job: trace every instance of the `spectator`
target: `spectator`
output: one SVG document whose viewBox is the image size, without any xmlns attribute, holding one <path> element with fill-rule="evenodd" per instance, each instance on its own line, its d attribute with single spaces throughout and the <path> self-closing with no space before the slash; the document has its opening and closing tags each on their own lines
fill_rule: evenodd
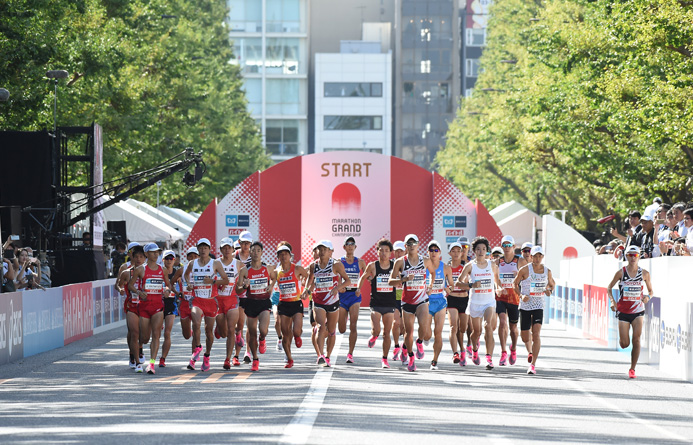
<svg viewBox="0 0 693 445">
<path fill-rule="evenodd" d="M 601 239 L 595 239 L 597 240 L 593 241 L 593 244 L 595 251 L 596 254 L 599 254 L 601 249 L 603 246 Z M 516 252 L 516 256 L 520 254 Z"/>
<path fill-rule="evenodd" d="M 118 271 L 122 265 L 126 262 L 126 258 L 127 252 L 126 253 L 127 246 L 122 242 L 118 242 L 115 246 L 115 250 L 111 253 L 112 273 L 113 278 L 118 276 Z"/>
<path fill-rule="evenodd" d="M 621 244 L 622 246 L 622 241 L 618 239 L 613 239 L 608 243 L 602 246 L 601 247 L 599 251 L 596 253 L 601 254 L 609 254 L 613 255 L 614 253 Z"/>
<path fill-rule="evenodd" d="M 635 234 L 641 230 L 640 221 L 641 216 L 640 212 L 636 211 L 630 211 L 628 218 L 629 229 L 626 231 L 627 237 L 622 235 L 618 232 L 616 228 L 611 228 L 611 235 L 625 243 L 625 247 L 629 247 L 627 246 L 630 245 L 630 238 Z"/>
<path fill-rule="evenodd" d="M 41 278 L 39 283 L 41 287 L 45 288 L 49 288 L 52 286 L 51 277 L 51 272 L 50 265 L 45 252 L 41 252 L 39 255 Z"/>
<path fill-rule="evenodd" d="M 693 208 L 687 208 L 683 213 L 683 220 L 685 228 L 687 232 L 686 239 L 686 244 L 687 250 L 686 255 L 690 255 L 693 254 Z"/>
<path fill-rule="evenodd" d="M 2 292 L 12 292 L 16 290 L 14 283 L 15 274 L 13 265 L 12 260 L 14 257 L 14 250 L 10 249 L 6 251 L 9 257 L 11 252 L 11 258 L 3 257 L 3 269 L 2 288 Z"/>
<path fill-rule="evenodd" d="M 654 198 L 654 199 L 652 204 L 646 207 L 643 213 L 643 215 L 648 215 L 654 220 L 659 209 L 662 204 L 662 199 L 658 197 Z"/>
<path fill-rule="evenodd" d="M 630 237 L 630 245 L 634 245 L 640 247 L 641 251 L 641 258 L 651 258 L 654 246 L 654 222 L 651 216 L 644 214 L 640 220 L 641 230 L 637 231 L 634 236 Z"/>
<path fill-rule="evenodd" d="M 686 204 L 682 202 L 677 202 L 672 208 L 676 224 L 675 233 L 675 237 L 682 237 L 687 235 L 687 231 L 684 224 L 683 217 L 683 213 L 686 208 Z"/>
<path fill-rule="evenodd" d="M 90 232 L 86 231 L 82 233 L 82 247 L 86 249 L 90 249 L 93 247 L 92 244 L 92 236 Z"/>
<path fill-rule="evenodd" d="M 36 266 L 36 260 L 29 257 L 27 249 L 20 249 L 17 259 L 17 264 L 14 265 L 15 269 L 15 286 L 17 290 L 24 289 L 32 289 L 37 287 L 38 282 L 35 280 L 38 275 L 33 270 Z"/>
<path fill-rule="evenodd" d="M 653 257 L 670 255 L 673 244 L 672 234 L 675 232 L 673 230 L 676 225 L 674 218 L 673 212 L 670 208 L 666 213 L 663 224 L 656 226 L 655 238 L 658 242 L 653 251 Z"/>
</svg>

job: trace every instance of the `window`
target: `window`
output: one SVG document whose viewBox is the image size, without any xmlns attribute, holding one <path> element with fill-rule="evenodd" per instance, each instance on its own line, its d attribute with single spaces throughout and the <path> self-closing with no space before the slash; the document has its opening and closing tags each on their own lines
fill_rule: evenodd
<svg viewBox="0 0 693 445">
<path fill-rule="evenodd" d="M 326 148 L 322 151 L 326 152 L 347 151 L 353 151 L 368 152 L 382 154 L 382 149 L 380 148 Z"/>
<path fill-rule="evenodd" d="M 266 0 L 267 32 L 274 32 L 297 33 L 303 31 L 301 25 L 302 9 L 306 3 L 299 0 Z M 262 2 L 258 0 L 251 0 L 261 4 Z"/>
<path fill-rule="evenodd" d="M 466 37 L 465 42 L 466 46 L 484 46 L 486 41 L 486 29 L 484 28 L 481 29 L 477 28 L 467 28 L 466 31 Z"/>
<path fill-rule="evenodd" d="M 262 3 L 256 0 L 229 0 L 228 5 L 230 9 L 228 19 L 230 28 L 232 32 L 262 32 Z"/>
<path fill-rule="evenodd" d="M 299 125 L 298 120 L 266 120 L 266 130 L 265 143 L 268 153 L 275 155 L 294 155 L 298 154 L 299 140 Z"/>
<path fill-rule="evenodd" d="M 268 74 L 302 74 L 306 70 L 302 63 L 305 59 L 304 52 L 305 43 L 299 39 L 295 38 L 266 38 L 266 58 L 264 62 Z M 236 63 L 240 65 L 243 73 L 261 73 L 263 68 L 262 49 L 262 43 L 261 38 L 239 38 L 234 40 L 233 44 Z"/>
<path fill-rule="evenodd" d="M 473 89 L 471 88 L 469 88 L 465 90 L 465 97 L 471 97 L 473 93 Z"/>
<path fill-rule="evenodd" d="M 478 75 L 480 71 L 480 64 L 479 59 L 466 59 L 465 77 L 478 77 Z"/>
<path fill-rule="evenodd" d="M 324 97 L 382 97 L 382 83 L 324 83 Z"/>
<path fill-rule="evenodd" d="M 324 116 L 324 130 L 382 130 L 382 116 Z"/>
<path fill-rule="evenodd" d="M 297 79 L 266 79 L 266 113 L 277 115 L 293 115 L 305 112 L 301 105 L 301 80 Z"/>
<path fill-rule="evenodd" d="M 420 63 L 420 72 L 423 73 L 430 73 L 431 71 L 431 60 L 422 60 Z"/>
</svg>

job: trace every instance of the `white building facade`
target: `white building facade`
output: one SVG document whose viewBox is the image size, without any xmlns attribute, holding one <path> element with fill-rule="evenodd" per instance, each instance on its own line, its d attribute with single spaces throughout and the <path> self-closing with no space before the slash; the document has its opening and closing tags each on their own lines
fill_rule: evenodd
<svg viewBox="0 0 693 445">
<path fill-rule="evenodd" d="M 342 41 L 339 53 L 319 53 L 315 55 L 315 152 L 342 151 L 364 151 L 392 155 L 392 110 L 393 106 L 392 93 L 392 52 L 383 53 L 381 42 L 351 41 Z"/>
</svg>

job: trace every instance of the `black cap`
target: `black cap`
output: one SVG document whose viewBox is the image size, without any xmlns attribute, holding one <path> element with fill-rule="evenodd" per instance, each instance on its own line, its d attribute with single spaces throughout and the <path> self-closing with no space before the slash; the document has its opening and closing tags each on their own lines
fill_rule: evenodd
<svg viewBox="0 0 693 445">
<path fill-rule="evenodd" d="M 630 211 L 629 217 L 634 217 L 641 218 L 641 213 L 635 210 L 631 212 Z"/>
</svg>

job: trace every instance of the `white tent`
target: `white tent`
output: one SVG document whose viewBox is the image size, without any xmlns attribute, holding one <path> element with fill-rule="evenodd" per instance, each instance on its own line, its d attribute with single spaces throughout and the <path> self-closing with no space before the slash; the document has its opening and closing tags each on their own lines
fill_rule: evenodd
<svg viewBox="0 0 693 445">
<path fill-rule="evenodd" d="M 495 220 L 503 235 L 511 235 L 515 240 L 517 248 L 524 242 L 535 242 L 534 230 L 542 228 L 542 221 L 541 217 L 516 201 L 509 201 L 493 209 L 489 213 Z"/>
<path fill-rule="evenodd" d="M 158 210 L 152 206 L 146 203 L 132 199 L 127 199 L 126 202 L 131 205 L 166 224 L 182 233 L 184 235 L 188 235 L 193 227 L 185 223 L 178 218 L 171 216 L 160 210 Z"/>
<path fill-rule="evenodd" d="M 125 202 L 121 201 L 106 208 L 103 212 L 106 221 L 126 221 L 126 227 L 127 235 L 129 240 L 141 243 L 150 242 L 165 242 L 170 245 L 178 241 L 182 241 L 184 237 L 182 233 L 166 224 Z"/>
<path fill-rule="evenodd" d="M 172 217 L 177 219 L 189 226 L 193 228 L 196 223 L 198 218 L 178 208 L 173 208 L 163 205 L 159 205 L 158 209 Z"/>
</svg>

